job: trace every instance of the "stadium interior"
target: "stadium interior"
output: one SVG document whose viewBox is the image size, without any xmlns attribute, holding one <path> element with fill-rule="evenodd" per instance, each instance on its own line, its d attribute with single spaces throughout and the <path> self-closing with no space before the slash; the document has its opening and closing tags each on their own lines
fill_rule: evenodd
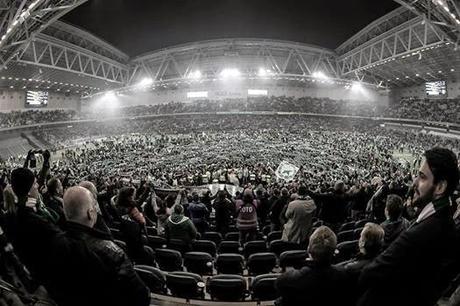
<svg viewBox="0 0 460 306">
<path fill-rule="evenodd" d="M 431 151 L 440 147 L 455 156 L 457 174 L 460 151 L 460 3 L 455 0 L 394 0 L 395 8 L 375 20 L 332 49 L 299 41 L 241 37 L 210 39 L 177 44 L 134 56 L 62 17 L 93 0 L 0 0 L 0 301 L 5 305 L 32 305 L 32 300 L 47 305 L 383 305 L 376 302 L 379 289 L 397 296 L 391 305 L 460 305 L 460 193 L 457 180 L 452 191 L 447 193 L 454 237 L 447 242 L 448 225 L 443 225 L 442 239 L 430 237 L 407 246 L 407 256 L 423 253 L 437 263 L 416 267 L 402 264 L 395 251 L 403 242 L 412 240 L 411 232 L 439 211 L 437 206 L 429 212 L 415 204 L 423 189 L 420 178 Z M 94 208 L 82 217 L 75 217 L 79 208 L 86 193 L 94 196 Z M 418 270 L 424 268 L 439 288 L 427 290 L 431 283 L 417 284 Z M 455 259 L 449 262 L 448 273 L 438 267 L 445 263 L 444 242 Z M 398 291 L 397 284 L 407 275 L 409 298 Z M 79 220 L 86 218 L 90 225 L 83 231 Z M 437 252 L 426 247 L 436 241 L 440 243 Z M 429 167 L 435 176 L 445 169 Z M 95 290 L 99 280 L 108 290 Z M 29 171 L 36 183 L 27 186 Z M 396 276 L 385 270 L 406 272 Z M 23 202 L 20 190 L 27 184 Z M 30 257 L 33 246 L 40 253 Z M 327 256 L 325 265 L 318 256 Z"/>
</svg>

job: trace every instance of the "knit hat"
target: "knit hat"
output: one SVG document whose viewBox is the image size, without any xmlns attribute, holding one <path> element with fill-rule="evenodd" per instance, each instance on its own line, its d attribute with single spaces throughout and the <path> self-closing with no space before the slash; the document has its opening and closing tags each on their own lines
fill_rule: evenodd
<svg viewBox="0 0 460 306">
<path fill-rule="evenodd" d="M 11 174 L 11 185 L 14 192 L 18 198 L 27 196 L 35 181 L 35 177 L 32 171 L 27 168 L 18 168 L 14 170 L 13 170 Z"/>
</svg>

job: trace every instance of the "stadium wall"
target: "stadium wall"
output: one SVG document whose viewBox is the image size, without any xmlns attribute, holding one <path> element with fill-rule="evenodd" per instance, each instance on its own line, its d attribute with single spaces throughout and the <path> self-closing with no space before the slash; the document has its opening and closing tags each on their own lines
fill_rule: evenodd
<svg viewBox="0 0 460 306">
<path fill-rule="evenodd" d="M 404 88 L 396 88 L 391 91 L 391 101 L 396 103 L 403 98 L 409 98 L 409 97 L 421 99 L 429 98 L 432 99 L 441 99 L 445 98 L 449 99 L 460 98 L 460 81 L 446 81 L 447 89 L 447 94 L 442 96 L 427 96 L 426 91 L 425 84 L 418 85 Z"/>
<path fill-rule="evenodd" d="M 5 112 L 35 109 L 30 107 L 26 107 L 25 102 L 26 91 L 4 90 L 0 90 L 0 112 Z M 39 109 L 71 109 L 79 111 L 81 106 L 80 100 L 80 96 L 76 95 L 68 95 L 63 93 L 49 92 L 48 104 L 47 107 L 41 108 Z"/>
</svg>

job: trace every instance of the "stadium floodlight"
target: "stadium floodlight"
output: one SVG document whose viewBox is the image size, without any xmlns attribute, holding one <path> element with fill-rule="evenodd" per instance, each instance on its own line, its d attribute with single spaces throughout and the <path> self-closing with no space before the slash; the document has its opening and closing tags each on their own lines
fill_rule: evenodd
<svg viewBox="0 0 460 306">
<path fill-rule="evenodd" d="M 220 72 L 220 76 L 225 79 L 230 78 L 236 78 L 240 76 L 241 74 L 241 73 L 238 69 L 234 68 L 225 68 Z"/>
<path fill-rule="evenodd" d="M 202 76 L 202 74 L 200 70 L 196 70 L 194 71 L 190 73 L 189 72 L 188 78 L 193 79 L 200 79 Z"/>
<path fill-rule="evenodd" d="M 359 82 L 353 82 L 352 87 L 351 85 L 351 90 L 354 91 L 362 91 L 363 89 L 363 87 L 361 83 Z"/>
<path fill-rule="evenodd" d="M 153 83 L 153 79 L 151 78 L 144 78 L 136 85 L 139 87 L 143 87 L 151 85 Z"/>
<path fill-rule="evenodd" d="M 312 75 L 314 78 L 321 79 L 325 80 L 328 79 L 328 75 L 327 77 L 322 71 L 316 71 L 312 73 Z"/>
<path fill-rule="evenodd" d="M 259 68 L 258 72 L 258 76 L 263 77 L 270 76 L 274 74 L 270 69 L 266 69 L 261 67 L 262 68 Z"/>
<path fill-rule="evenodd" d="M 109 100 L 116 99 L 116 95 L 113 91 L 109 91 L 107 92 L 103 95 L 103 99 L 105 100 Z"/>
</svg>

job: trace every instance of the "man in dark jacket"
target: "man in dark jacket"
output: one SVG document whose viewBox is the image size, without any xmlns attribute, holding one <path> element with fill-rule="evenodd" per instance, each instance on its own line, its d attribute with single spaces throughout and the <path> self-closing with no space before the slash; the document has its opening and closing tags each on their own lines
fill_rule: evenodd
<svg viewBox="0 0 460 306">
<path fill-rule="evenodd" d="M 377 306 L 381 305 L 428 306 L 434 305 L 449 280 L 448 267 L 458 258 L 454 251 L 455 239 L 455 232 L 449 199 L 458 184 L 459 175 L 457 158 L 452 151 L 442 148 L 433 148 L 424 153 L 425 158 L 419 170 L 419 174 L 414 183 L 415 187 L 415 192 L 412 205 L 419 209 L 417 220 L 391 244 L 388 248 L 363 270 L 360 279 L 360 284 L 365 291 L 360 300 L 359 305 L 368 305 Z"/>
<path fill-rule="evenodd" d="M 191 219 L 197 230 L 201 233 L 205 232 L 208 228 L 208 224 L 206 219 L 208 215 L 208 210 L 205 204 L 201 202 L 199 197 L 197 193 L 193 191 L 192 196 L 192 202 L 188 204 L 188 209 L 189 215 Z"/>
<path fill-rule="evenodd" d="M 97 213 L 92 194 L 85 188 L 78 186 L 67 189 L 64 198 L 64 212 L 67 219 L 67 234 L 56 239 L 56 249 L 59 255 L 67 255 L 60 260 L 67 262 L 67 266 L 62 273 L 66 281 L 62 284 L 59 292 L 55 292 L 54 297 L 60 305 L 72 306 L 83 305 L 129 305 L 146 306 L 150 304 L 150 292 L 134 270 L 133 265 L 126 255 L 111 239 L 110 235 L 94 228 L 97 218 Z"/>
<path fill-rule="evenodd" d="M 351 293 L 348 286 L 345 272 L 332 266 L 331 263 L 337 242 L 336 236 L 331 229 L 325 226 L 321 226 L 312 233 L 307 250 L 312 260 L 309 265 L 299 270 L 291 270 L 281 275 L 276 282 L 276 287 L 279 293 L 280 297 L 277 301 L 276 305 L 302 305 L 323 306 L 350 305 L 350 297 Z"/>
<path fill-rule="evenodd" d="M 309 192 L 308 195 L 314 199 L 316 205 L 320 207 L 320 219 L 330 226 L 334 229 L 338 227 L 342 223 L 345 221 L 347 214 L 347 207 L 348 201 L 352 200 L 352 196 L 345 193 L 345 186 L 343 182 L 339 181 L 335 183 L 334 192 L 323 193 L 319 193 Z"/>
<path fill-rule="evenodd" d="M 53 283 L 51 273 L 54 262 L 53 246 L 55 237 L 62 232 L 54 222 L 54 220 L 41 202 L 41 198 L 38 189 L 38 185 L 32 171 L 26 168 L 19 168 L 12 171 L 11 178 L 11 182 L 12 188 L 17 198 L 17 210 L 16 214 L 8 215 L 6 219 L 5 232 L 21 261 L 28 269 L 35 280 L 44 285 L 49 290 Z"/>
<path fill-rule="evenodd" d="M 274 231 L 281 230 L 281 218 L 285 218 L 286 217 L 280 215 L 285 207 L 286 207 L 289 202 L 290 198 L 289 196 L 289 192 L 287 188 L 282 188 L 281 191 L 281 197 L 280 197 L 275 201 L 271 207 L 270 215 L 271 227 L 271 231 Z"/>
<path fill-rule="evenodd" d="M 395 194 L 391 194 L 387 196 L 386 204 L 385 213 L 387 220 L 382 223 L 381 224 L 385 232 L 384 244 L 384 248 L 386 248 L 404 231 L 409 227 L 409 221 L 402 216 L 403 211 L 404 207 L 402 198 Z"/>
<path fill-rule="evenodd" d="M 232 201 L 227 198 L 227 192 L 224 190 L 220 190 L 217 194 L 217 196 L 213 204 L 215 211 L 216 230 L 222 234 L 226 234 L 227 232 L 233 216 L 235 213 L 235 205 Z"/>
</svg>

